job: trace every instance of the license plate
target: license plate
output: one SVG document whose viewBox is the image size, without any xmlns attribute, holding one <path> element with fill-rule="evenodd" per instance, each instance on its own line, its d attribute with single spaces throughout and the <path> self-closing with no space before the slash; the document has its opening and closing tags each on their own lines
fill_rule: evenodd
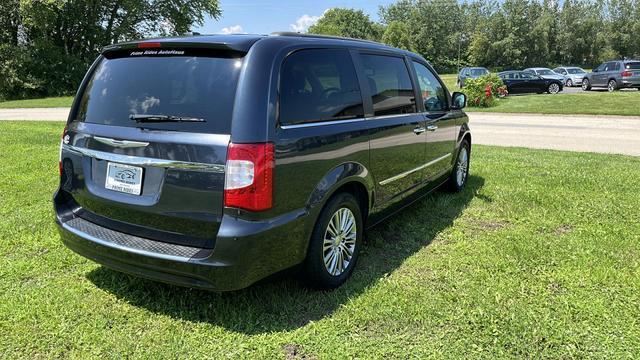
<svg viewBox="0 0 640 360">
<path fill-rule="evenodd" d="M 107 174 L 105 184 L 105 188 L 111 190 L 139 196 L 141 192 L 143 171 L 143 167 L 139 167 L 109 162 L 107 166 Z"/>
</svg>

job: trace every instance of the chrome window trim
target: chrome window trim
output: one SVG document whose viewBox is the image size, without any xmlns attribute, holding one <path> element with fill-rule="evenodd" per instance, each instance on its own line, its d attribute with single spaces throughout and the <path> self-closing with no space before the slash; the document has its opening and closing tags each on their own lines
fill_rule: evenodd
<svg viewBox="0 0 640 360">
<path fill-rule="evenodd" d="M 417 112 L 415 113 L 398 114 L 388 115 L 383 115 L 368 117 L 354 119 L 340 120 L 322 121 L 312 122 L 300 124 L 284 125 L 280 125 L 279 128 L 284 130 L 289 129 L 307 128 L 312 127 L 334 125 L 345 124 L 366 121 L 385 119 L 390 119 L 403 117 L 410 116 L 414 116 L 421 115 L 424 113 Z"/>
<path fill-rule="evenodd" d="M 355 119 L 337 120 L 325 121 L 321 121 L 305 123 L 288 125 L 280 125 L 280 129 L 291 129 L 304 128 L 321 126 L 325 126 L 341 124 L 345 124 L 359 122 L 367 120 L 367 118 L 357 118 Z"/>
<path fill-rule="evenodd" d="M 102 160 L 125 164 L 140 166 L 164 168 L 194 171 L 199 171 L 215 173 L 225 173 L 225 165 L 201 163 L 181 161 L 142 157 L 116 154 L 63 144 L 62 149 L 69 152 Z"/>
<path fill-rule="evenodd" d="M 448 158 L 453 155 L 450 153 L 443 156 L 433 160 L 416 168 L 407 171 L 387 179 L 379 182 L 379 184 L 383 186 L 393 182 L 399 180 L 416 172 L 422 170 Z"/>
</svg>

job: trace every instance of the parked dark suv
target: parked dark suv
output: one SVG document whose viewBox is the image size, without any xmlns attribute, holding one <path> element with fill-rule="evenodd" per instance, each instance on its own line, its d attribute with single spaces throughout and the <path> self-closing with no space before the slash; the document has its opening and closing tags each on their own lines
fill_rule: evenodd
<svg viewBox="0 0 640 360">
<path fill-rule="evenodd" d="M 467 182 L 471 145 L 467 116 L 461 111 L 467 100 L 462 93 L 451 95 L 430 65 L 421 56 L 375 43 L 346 39 L 282 33 L 271 35 L 196 36 L 125 43 L 105 48 L 81 84 L 62 137 L 60 163 L 60 185 L 54 199 L 57 220 L 63 242 L 75 252 L 113 269 L 174 284 L 214 290 L 241 289 L 273 273 L 299 265 L 305 281 L 314 288 L 337 288 L 353 272 L 366 229 L 442 184 L 459 191 Z"/>
</svg>

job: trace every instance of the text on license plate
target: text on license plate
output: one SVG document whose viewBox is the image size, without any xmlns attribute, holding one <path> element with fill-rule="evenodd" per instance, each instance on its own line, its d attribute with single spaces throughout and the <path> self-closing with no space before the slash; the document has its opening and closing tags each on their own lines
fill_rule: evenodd
<svg viewBox="0 0 640 360">
<path fill-rule="evenodd" d="M 105 184 L 105 188 L 111 190 L 140 196 L 141 192 L 143 171 L 143 167 L 139 167 L 109 162 L 107 165 L 107 171 Z"/>
</svg>

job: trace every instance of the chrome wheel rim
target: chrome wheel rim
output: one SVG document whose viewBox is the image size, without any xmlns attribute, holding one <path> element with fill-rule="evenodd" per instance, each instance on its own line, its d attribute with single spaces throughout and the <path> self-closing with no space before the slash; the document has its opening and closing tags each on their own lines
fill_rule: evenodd
<svg viewBox="0 0 640 360">
<path fill-rule="evenodd" d="M 567 87 L 572 87 L 573 85 L 572 80 L 568 80 L 566 84 Z"/>
<path fill-rule="evenodd" d="M 582 87 L 582 88 L 585 92 L 588 88 L 589 83 L 588 82 L 587 80 L 583 80 Z"/>
<path fill-rule="evenodd" d="M 549 88 L 549 92 L 553 94 L 556 94 L 559 90 L 559 86 L 556 84 L 551 84 Z"/>
<path fill-rule="evenodd" d="M 331 218 L 327 226 L 324 237 L 323 248 L 323 260 L 326 270 L 333 276 L 338 276 L 345 272 L 351 263 L 354 254 L 357 236 L 357 228 L 356 219 L 352 211 L 347 208 L 339 208 Z"/>
<path fill-rule="evenodd" d="M 463 186 L 467 176 L 468 172 L 468 165 L 469 161 L 468 152 L 466 148 L 462 148 L 462 149 L 459 155 L 458 160 L 456 178 L 458 186 Z"/>
<path fill-rule="evenodd" d="M 609 92 L 613 92 L 615 89 L 615 82 L 611 81 L 612 82 L 609 82 L 608 90 Z"/>
</svg>

